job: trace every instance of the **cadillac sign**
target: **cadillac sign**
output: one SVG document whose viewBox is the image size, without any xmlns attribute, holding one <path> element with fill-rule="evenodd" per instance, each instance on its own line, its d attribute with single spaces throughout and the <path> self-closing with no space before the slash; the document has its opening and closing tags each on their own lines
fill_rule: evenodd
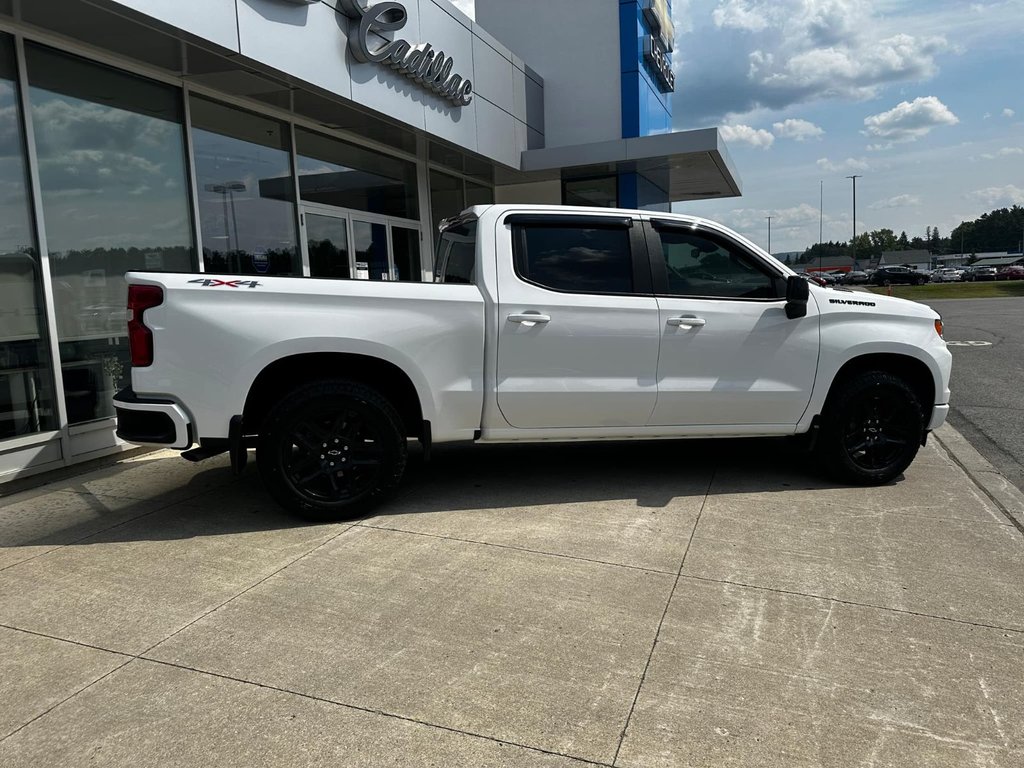
<svg viewBox="0 0 1024 768">
<path fill-rule="evenodd" d="M 454 71 L 454 60 L 441 50 L 435 50 L 431 44 L 414 44 L 402 38 L 387 39 L 384 35 L 397 32 L 405 27 L 408 20 L 408 12 L 402 3 L 391 0 L 364 6 L 365 0 L 337 0 L 337 11 L 351 19 L 349 35 L 349 50 L 357 62 L 385 64 L 407 77 L 419 85 L 457 106 L 467 106 L 472 100 L 473 86 L 469 79 Z M 318 0 L 285 0 L 294 4 L 312 4 Z"/>
</svg>

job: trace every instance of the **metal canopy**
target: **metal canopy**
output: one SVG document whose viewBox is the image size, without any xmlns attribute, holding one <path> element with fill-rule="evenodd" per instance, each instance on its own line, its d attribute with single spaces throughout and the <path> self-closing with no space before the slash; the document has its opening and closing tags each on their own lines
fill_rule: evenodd
<svg viewBox="0 0 1024 768">
<path fill-rule="evenodd" d="M 578 145 L 529 150 L 522 153 L 520 173 L 502 172 L 498 183 L 517 183 L 558 179 L 568 179 L 605 173 L 637 172 L 667 191 L 671 202 L 742 195 L 741 182 L 717 128 L 704 129 Z"/>
</svg>

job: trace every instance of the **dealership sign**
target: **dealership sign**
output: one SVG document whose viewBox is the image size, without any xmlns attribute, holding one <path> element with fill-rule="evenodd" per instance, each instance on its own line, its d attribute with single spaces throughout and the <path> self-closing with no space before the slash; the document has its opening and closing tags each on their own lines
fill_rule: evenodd
<svg viewBox="0 0 1024 768">
<path fill-rule="evenodd" d="M 454 60 L 441 50 L 435 50 L 431 44 L 414 44 L 400 38 L 389 40 L 382 35 L 396 32 L 404 28 L 408 20 L 408 12 L 402 3 L 389 0 L 370 5 L 364 5 L 365 0 L 336 0 L 338 11 L 351 19 L 349 35 L 349 48 L 356 61 L 363 63 L 377 63 L 387 65 L 426 89 L 457 106 L 467 106 L 472 100 L 473 86 L 469 79 L 454 71 Z M 312 4 L 318 0 L 285 0 L 295 4 Z"/>
<path fill-rule="evenodd" d="M 660 89 L 664 92 L 673 92 L 675 88 L 675 78 L 670 54 L 674 46 L 674 28 L 667 0 L 643 0 L 643 17 L 652 34 L 646 35 L 643 42 L 643 54 L 645 62 L 649 65 L 658 81 Z"/>
</svg>

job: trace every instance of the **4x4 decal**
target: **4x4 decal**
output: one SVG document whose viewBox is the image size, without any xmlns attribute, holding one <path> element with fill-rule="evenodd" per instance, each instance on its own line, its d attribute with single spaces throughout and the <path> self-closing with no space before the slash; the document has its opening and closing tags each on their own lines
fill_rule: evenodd
<svg viewBox="0 0 1024 768">
<path fill-rule="evenodd" d="M 251 280 L 231 280 L 229 281 L 211 278 L 200 278 L 187 281 L 191 284 L 199 284 L 205 287 L 227 287 L 236 288 L 246 286 L 249 288 L 256 288 L 261 284 L 257 281 Z"/>
</svg>

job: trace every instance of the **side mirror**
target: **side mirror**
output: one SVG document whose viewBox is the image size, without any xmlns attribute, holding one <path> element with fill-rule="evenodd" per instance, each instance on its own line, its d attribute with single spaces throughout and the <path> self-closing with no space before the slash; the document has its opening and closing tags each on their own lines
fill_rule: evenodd
<svg viewBox="0 0 1024 768">
<path fill-rule="evenodd" d="M 787 278 L 787 284 L 785 309 L 787 318 L 792 319 L 800 318 L 806 316 L 807 312 L 807 303 L 809 299 L 809 286 L 807 281 L 802 277 L 794 275 Z"/>
</svg>

